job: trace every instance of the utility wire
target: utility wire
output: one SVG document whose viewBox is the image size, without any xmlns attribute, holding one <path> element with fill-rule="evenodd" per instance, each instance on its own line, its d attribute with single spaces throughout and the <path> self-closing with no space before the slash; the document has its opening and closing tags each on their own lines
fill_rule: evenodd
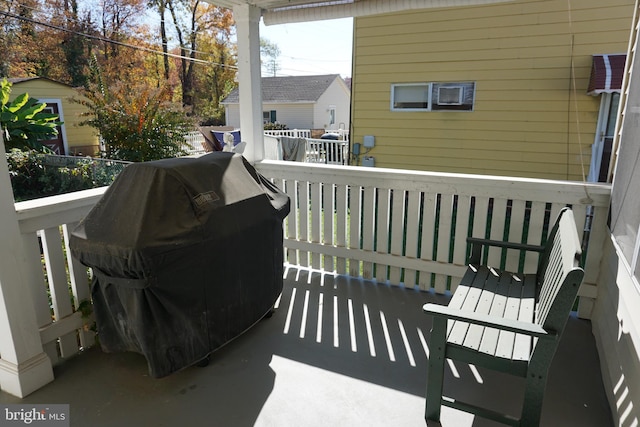
<svg viewBox="0 0 640 427">
<path fill-rule="evenodd" d="M 30 18 L 18 15 L 5 11 L 0 11 L 0 14 L 12 18 L 29 22 L 35 24 L 81 36 L 83 37 L 100 41 L 147 52 L 162 55 L 166 55 L 170 57 L 192 61 L 197 63 L 201 63 L 209 65 L 216 65 L 232 69 L 236 69 L 239 67 L 226 64 L 223 64 L 184 56 L 167 52 L 167 53 L 142 46 L 133 45 L 100 36 L 87 34 L 57 26 L 52 24 L 46 23 Z"/>
<path fill-rule="evenodd" d="M 27 9 L 40 14 L 46 14 L 47 12 L 37 8 L 21 3 L 16 3 L 17 6 Z M 185 46 L 183 48 L 181 45 L 180 49 L 199 54 L 212 56 L 214 54 L 207 52 L 196 50 L 190 48 Z M 67 16 L 65 16 L 66 19 L 77 24 L 81 25 L 87 22 L 80 19 L 74 18 Z M 106 40 L 112 40 L 111 38 Z M 134 47 L 136 46 L 131 46 Z M 160 53 L 163 54 L 165 53 Z"/>
</svg>

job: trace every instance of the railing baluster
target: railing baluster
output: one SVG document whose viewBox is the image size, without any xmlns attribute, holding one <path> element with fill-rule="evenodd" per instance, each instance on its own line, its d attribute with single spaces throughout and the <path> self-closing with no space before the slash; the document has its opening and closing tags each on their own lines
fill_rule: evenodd
<svg viewBox="0 0 640 427">
<path fill-rule="evenodd" d="M 306 181 L 300 181 L 298 189 L 299 195 L 298 205 L 299 221 L 298 238 L 303 242 L 309 242 L 309 213 L 310 209 L 309 194 L 309 182 L 305 180 Z M 299 264 L 304 267 L 309 267 L 309 251 L 299 251 Z"/>
<path fill-rule="evenodd" d="M 489 198 L 476 196 L 474 202 L 474 209 L 473 226 L 471 236 L 479 238 L 487 238 L 487 225 L 489 206 Z"/>
<path fill-rule="evenodd" d="M 45 285 L 41 254 L 40 249 L 39 238 L 35 232 L 23 234 L 22 235 L 24 253 L 28 267 L 28 272 L 29 276 L 27 281 L 30 287 L 32 300 L 35 310 L 37 326 L 41 329 L 50 325 L 53 321 L 48 296 L 48 289 Z M 58 355 L 57 342 L 51 341 L 49 342 L 43 342 L 43 349 L 49 357 L 54 365 L 58 362 L 59 357 Z"/>
<path fill-rule="evenodd" d="M 374 250 L 374 243 L 375 221 L 374 215 L 375 199 L 375 187 L 367 186 L 364 190 L 362 205 L 363 212 L 362 213 L 362 249 L 366 251 L 373 252 Z M 368 261 L 363 263 L 363 271 L 362 276 L 367 279 L 373 278 L 373 263 Z"/>
<path fill-rule="evenodd" d="M 442 194 L 440 200 L 440 206 L 438 226 L 437 249 L 436 260 L 442 263 L 448 263 L 451 249 L 451 233 L 452 223 L 453 203 L 454 195 L 446 194 Z M 437 293 L 444 293 L 447 289 L 448 276 L 441 274 L 436 274 L 434 288 Z"/>
<path fill-rule="evenodd" d="M 406 236 L 406 257 L 413 259 L 418 259 L 418 247 L 420 226 L 419 222 L 420 218 L 420 208 L 421 194 L 417 191 L 409 191 L 408 193 L 407 218 L 405 230 Z M 406 286 L 413 287 L 417 285 L 417 271 L 413 269 L 405 269 L 404 281 Z"/>
<path fill-rule="evenodd" d="M 493 205 L 491 217 L 491 225 L 490 238 L 494 240 L 504 240 L 504 236 L 506 224 L 507 212 L 507 199 L 503 198 L 493 198 Z M 503 249 L 499 248 L 490 248 L 487 264 L 501 268 L 502 268 L 502 257 Z"/>
<path fill-rule="evenodd" d="M 77 224 L 75 221 L 74 223 L 63 225 L 63 234 L 69 272 L 70 282 L 74 300 L 74 304 L 77 310 L 80 304 L 91 300 L 89 276 L 87 267 L 83 266 L 78 260 L 72 257 L 69 245 L 70 232 L 74 229 Z M 92 345 L 95 338 L 95 334 L 88 330 L 83 329 L 79 331 L 80 344 L 84 347 L 88 347 Z"/>
<path fill-rule="evenodd" d="M 405 213 L 404 209 L 405 201 L 405 192 L 401 190 L 396 190 L 392 192 L 393 196 L 391 222 L 391 245 L 390 243 L 391 254 L 398 256 L 402 256 L 404 237 L 404 229 Z M 389 268 L 389 279 L 390 283 L 400 283 L 402 278 L 402 270 L 398 267 L 391 265 Z"/>
<path fill-rule="evenodd" d="M 424 197 L 422 223 L 421 247 L 420 258 L 424 260 L 433 260 L 435 233 L 436 203 L 436 195 L 433 193 L 425 193 Z M 421 270 L 419 281 L 420 289 L 425 290 L 429 290 L 432 286 L 432 272 Z"/>
<path fill-rule="evenodd" d="M 469 230 L 470 210 L 471 208 L 470 203 L 471 201 L 469 196 L 458 196 L 457 201 L 456 218 L 453 254 L 453 262 L 455 265 L 464 266 L 467 264 L 467 245 L 466 240 Z M 461 277 L 452 276 L 451 285 L 451 291 L 454 292 Z"/>
<path fill-rule="evenodd" d="M 347 224 L 349 220 L 348 218 L 349 214 L 347 210 L 347 185 L 336 185 L 336 234 L 335 245 L 339 248 L 346 248 L 347 236 Z M 336 269 L 338 274 L 347 274 L 346 263 L 346 259 L 343 257 L 336 257 Z"/>
<path fill-rule="evenodd" d="M 62 243 L 60 229 L 57 225 L 56 227 L 44 229 L 41 236 L 48 279 L 50 295 L 52 302 L 55 320 L 60 321 L 73 313 L 73 308 L 70 300 L 67 275 L 65 267 L 66 263 L 62 248 Z M 62 357 L 68 357 L 78 352 L 77 338 L 75 332 L 72 332 L 59 337 L 60 350 Z"/>
<path fill-rule="evenodd" d="M 298 202 L 297 183 L 295 179 L 286 180 L 285 187 L 285 191 L 290 200 L 291 211 L 286 220 L 285 237 L 291 239 L 297 239 L 298 237 L 297 227 L 298 223 Z M 286 256 L 289 263 L 294 264 L 298 264 L 299 257 L 298 250 L 289 248 L 286 252 Z"/>
<path fill-rule="evenodd" d="M 546 204 L 545 202 L 532 202 L 528 227 L 527 244 L 540 245 L 542 244 L 543 233 L 545 220 Z M 525 255 L 525 261 L 523 271 L 536 271 L 539 259 L 539 253 L 528 251 Z"/>
<path fill-rule="evenodd" d="M 508 241 L 521 243 L 522 241 L 524 219 L 525 215 L 526 201 L 522 200 L 512 200 L 511 215 Z M 518 272 L 520 253 L 520 251 L 512 250 L 507 252 L 506 266 L 506 270 L 514 272 Z"/>
<path fill-rule="evenodd" d="M 322 244 L 332 246 L 334 245 L 334 198 L 334 185 L 331 183 L 325 183 L 322 188 L 323 192 L 323 221 Z M 329 255 L 325 255 L 322 267 L 325 271 L 334 271 L 334 257 Z"/>
<path fill-rule="evenodd" d="M 361 201 L 361 187 L 352 185 L 349 189 L 349 207 L 350 211 L 349 220 L 349 241 L 348 248 L 357 250 L 360 249 L 360 223 Z M 360 277 L 360 261 L 355 257 L 349 259 L 349 275 L 356 277 Z"/>
<path fill-rule="evenodd" d="M 389 238 L 390 203 L 391 193 L 388 189 L 380 188 L 377 191 L 377 211 L 376 244 L 376 253 L 387 254 L 388 252 Z M 386 283 L 388 278 L 387 275 L 388 266 L 384 264 L 378 263 L 376 265 L 376 280 L 381 283 Z"/>
<path fill-rule="evenodd" d="M 311 191 L 310 201 L 311 221 L 311 228 L 310 241 L 315 244 L 321 244 L 320 234 L 321 235 L 322 204 L 321 193 L 321 184 L 316 182 L 310 183 Z M 312 268 L 319 269 L 321 266 L 321 254 L 314 252 L 311 255 L 311 264 Z"/>
</svg>

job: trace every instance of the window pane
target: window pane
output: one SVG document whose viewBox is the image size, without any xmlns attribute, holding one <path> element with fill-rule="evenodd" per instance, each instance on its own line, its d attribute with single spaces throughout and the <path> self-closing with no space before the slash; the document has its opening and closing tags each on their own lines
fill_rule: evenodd
<svg viewBox="0 0 640 427">
<path fill-rule="evenodd" d="M 392 89 L 393 101 L 393 109 L 429 109 L 429 84 L 417 84 L 415 85 L 394 85 Z"/>
</svg>

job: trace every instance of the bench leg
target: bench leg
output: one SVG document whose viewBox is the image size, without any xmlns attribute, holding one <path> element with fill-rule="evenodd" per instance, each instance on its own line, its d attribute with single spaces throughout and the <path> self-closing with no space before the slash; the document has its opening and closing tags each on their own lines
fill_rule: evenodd
<svg viewBox="0 0 640 427">
<path fill-rule="evenodd" d="M 447 322 L 446 318 L 436 316 L 433 320 L 433 327 L 431 333 L 429 363 L 427 382 L 426 399 L 425 419 L 436 421 L 440 420 L 441 405 L 443 386 Z"/>
<path fill-rule="evenodd" d="M 543 372 L 541 376 L 534 372 L 529 372 L 526 381 L 526 386 L 522 413 L 520 421 L 520 426 L 525 427 L 536 427 L 540 425 L 541 412 L 546 382 L 546 372 Z"/>
</svg>

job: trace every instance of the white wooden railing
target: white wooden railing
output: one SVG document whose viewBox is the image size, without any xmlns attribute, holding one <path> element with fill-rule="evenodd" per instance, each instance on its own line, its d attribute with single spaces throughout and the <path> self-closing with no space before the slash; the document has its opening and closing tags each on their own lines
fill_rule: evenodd
<svg viewBox="0 0 640 427">
<path fill-rule="evenodd" d="M 300 138 L 311 138 L 311 129 L 294 129 L 290 130 L 265 130 L 264 133 L 265 135 L 274 136 L 286 136 Z M 349 129 L 326 129 L 324 133 L 330 133 L 338 135 L 340 141 L 349 141 Z"/>
<path fill-rule="evenodd" d="M 296 138 L 311 138 L 311 131 L 308 129 L 288 129 L 286 130 L 265 130 L 264 133 L 265 135 L 274 136 L 284 136 Z"/>
<path fill-rule="evenodd" d="M 188 152 L 189 155 L 198 154 L 202 154 L 207 153 L 203 145 L 205 141 L 204 137 L 200 131 L 193 131 L 186 134 L 184 140 L 183 149 Z"/>
<path fill-rule="evenodd" d="M 349 130 L 347 129 L 326 129 L 325 132 L 326 133 L 338 134 L 339 140 L 344 141 L 348 141 L 349 139 Z"/>
<path fill-rule="evenodd" d="M 501 239 L 505 234 L 510 240 L 539 245 L 545 225 L 565 204 L 573 206 L 579 229 L 584 229 L 588 209 L 593 211 L 584 285 L 581 289 L 579 314 L 588 318 L 597 290 L 596 281 L 603 240 L 607 234 L 606 222 L 610 186 L 552 181 L 391 170 L 345 166 L 316 165 L 292 162 L 264 161 L 256 165 L 258 171 L 278 184 L 290 196 L 292 209 L 284 225 L 287 263 L 375 280 L 385 283 L 441 292 L 454 289 L 457 279 L 463 274 L 467 250 L 465 240 L 468 235 Z M 16 203 L 16 209 L 26 257 L 30 266 L 28 281 L 43 345 L 53 363 L 93 343 L 93 336 L 85 327 L 93 322 L 78 311 L 79 303 L 90 298 L 88 270 L 68 255 L 68 236 L 77 223 L 99 199 L 106 187 Z M 492 260 L 510 269 L 518 269 L 519 254 L 503 255 L 498 251 L 489 253 Z M 531 268 L 537 259 L 528 257 L 521 262 L 523 268 Z"/>
<path fill-rule="evenodd" d="M 348 164 L 349 148 L 349 141 L 315 139 L 307 138 L 306 153 L 305 161 L 309 163 L 317 163 L 337 165 L 344 165 Z"/>
<path fill-rule="evenodd" d="M 58 363 L 60 359 L 75 355 L 81 348 L 91 346 L 94 341 L 93 334 L 88 328 L 92 322 L 91 317 L 84 318 L 78 307 L 84 301 L 90 301 L 89 273 L 80 263 L 68 256 L 69 252 L 68 242 L 70 233 L 76 225 L 97 202 L 107 187 L 89 190 L 15 203 L 23 243 L 24 255 L 29 267 L 28 280 L 43 347 L 53 364 Z"/>
<path fill-rule="evenodd" d="M 454 289 L 465 269 L 468 248 L 466 242 L 466 236 L 486 237 L 540 245 L 549 222 L 554 220 L 560 209 L 567 205 L 573 206 L 578 230 L 584 230 L 588 211 L 592 230 L 585 235 L 587 250 L 585 279 L 580 294 L 579 316 L 589 317 L 596 292 L 596 282 L 602 245 L 606 234 L 606 223 L 610 192 L 610 186 L 557 181 L 421 172 L 264 161 L 257 165 L 259 172 L 271 179 L 291 197 L 292 211 L 285 222 L 285 247 L 289 263 L 395 284 L 443 293 Z M 510 270 L 535 270 L 538 254 L 523 256 L 518 251 L 503 254 L 501 250 L 491 250 L 488 255 L 491 263 Z"/>
</svg>

